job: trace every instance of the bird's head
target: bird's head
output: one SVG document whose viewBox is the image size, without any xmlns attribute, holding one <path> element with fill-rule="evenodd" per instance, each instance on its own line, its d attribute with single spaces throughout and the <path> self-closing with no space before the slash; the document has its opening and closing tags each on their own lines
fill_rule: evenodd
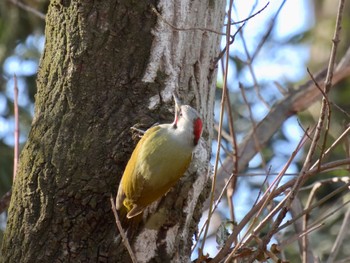
<svg viewBox="0 0 350 263">
<path fill-rule="evenodd" d="M 174 93 L 175 107 L 175 119 L 172 125 L 174 129 L 178 130 L 179 132 L 187 134 L 193 138 L 193 145 L 195 146 L 197 145 L 201 135 L 202 131 L 202 126 L 203 126 L 201 118 L 199 114 L 195 109 L 188 105 L 182 105 L 181 102 L 175 94 Z"/>
</svg>

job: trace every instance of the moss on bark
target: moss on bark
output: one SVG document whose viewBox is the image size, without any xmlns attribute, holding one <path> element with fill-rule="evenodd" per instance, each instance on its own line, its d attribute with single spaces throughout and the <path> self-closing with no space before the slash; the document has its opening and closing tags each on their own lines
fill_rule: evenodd
<svg viewBox="0 0 350 263">
<path fill-rule="evenodd" d="M 7 228 L 2 248 L 3 262 L 123 262 L 129 258 L 123 246 L 115 242 L 115 223 L 110 208 L 109 195 L 116 192 L 118 181 L 125 163 L 133 147 L 129 128 L 141 118 L 148 121 L 150 126 L 152 118 L 143 110 L 148 94 L 156 93 L 156 89 L 142 82 L 141 78 L 146 66 L 152 41 L 151 29 L 157 19 L 152 14 L 145 1 L 66 1 L 51 1 L 47 17 L 45 50 L 41 62 L 37 80 L 38 92 L 36 96 L 36 108 L 32 128 L 26 145 L 22 152 L 17 179 L 14 185 Z"/>
</svg>

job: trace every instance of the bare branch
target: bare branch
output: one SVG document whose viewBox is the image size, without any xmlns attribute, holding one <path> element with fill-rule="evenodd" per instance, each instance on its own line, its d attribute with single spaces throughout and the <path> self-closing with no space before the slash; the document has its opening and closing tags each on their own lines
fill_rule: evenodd
<svg viewBox="0 0 350 263">
<path fill-rule="evenodd" d="M 305 245 L 306 242 L 308 242 L 307 235 L 309 232 L 307 228 L 303 226 L 303 222 L 300 218 L 293 223 L 294 230 L 295 228 L 295 233 L 297 233 L 297 237 L 296 239 L 292 238 L 287 241 L 281 243 L 281 247 L 284 244 L 292 242 L 292 240 L 298 240 L 299 250 L 301 253 L 301 257 L 304 263 L 306 257 L 309 263 L 313 262 L 314 257 L 312 251 L 309 246 Z M 297 197 L 296 197 L 290 208 L 290 214 L 291 212 L 293 218 L 302 213 L 303 210 L 301 200 Z M 302 233 L 306 233 L 302 235 L 299 234 Z"/>
<path fill-rule="evenodd" d="M 133 252 L 128 240 L 125 233 L 120 221 L 118 214 L 116 210 L 115 203 L 113 196 L 111 194 L 110 199 L 112 209 L 115 219 L 116 224 L 119 232 L 122 238 L 122 241 L 125 246 L 127 249 L 133 263 L 137 263 L 137 261 L 136 257 Z"/>
<path fill-rule="evenodd" d="M 13 176 L 13 183 L 15 180 L 15 176 L 16 178 L 18 164 L 19 156 L 19 122 L 18 103 L 18 87 L 17 78 L 15 74 L 14 75 L 14 110 L 15 122 L 14 141 L 15 142 L 14 147 L 14 157 Z"/>
<path fill-rule="evenodd" d="M 216 263 L 220 262 L 229 253 L 231 249 L 230 249 L 232 242 L 235 238 L 249 222 L 259 210 L 261 206 L 266 200 L 268 198 L 274 198 L 287 190 L 287 189 L 292 187 L 298 178 L 294 178 L 278 188 L 273 192 L 269 195 L 264 195 L 258 203 L 249 210 L 249 211 L 234 229 L 230 236 L 228 238 L 224 246 L 210 263 Z M 326 171 L 332 168 L 350 164 L 350 157 L 349 159 L 340 160 L 325 164 L 321 165 L 321 171 Z M 298 218 L 294 218 L 293 220 L 288 222 L 278 228 L 277 232 L 281 229 L 292 223 L 299 218 L 304 215 L 302 214 Z M 317 169 L 313 169 L 307 172 L 308 176 L 311 176 L 319 173 L 320 171 Z M 345 190 L 343 188 L 332 192 L 332 195 L 336 194 L 338 190 L 339 191 Z M 323 199 L 319 200 L 322 201 Z"/>
<path fill-rule="evenodd" d="M 350 222 L 350 206 L 349 206 L 346 213 L 340 229 L 338 235 L 334 244 L 331 250 L 331 252 L 328 258 L 327 263 L 331 263 L 335 261 L 336 257 L 344 239 L 347 232 L 348 227 Z"/>
<path fill-rule="evenodd" d="M 18 0 L 10 0 L 10 2 L 24 10 L 35 15 L 36 16 L 42 19 L 43 20 L 45 20 L 45 14 L 44 14 L 32 7 L 27 5 L 22 2 Z"/>
<path fill-rule="evenodd" d="M 179 31 L 190 31 L 197 30 L 209 32 L 224 36 L 227 34 L 225 33 L 219 32 L 208 28 L 198 27 L 193 27 L 183 28 L 177 27 L 172 24 L 165 19 L 151 3 L 151 9 L 157 16 L 159 18 L 166 24 L 174 30 Z"/>
<path fill-rule="evenodd" d="M 239 160 L 238 151 L 238 146 L 234 125 L 233 114 L 232 116 L 233 111 L 231 105 L 230 96 L 226 95 L 226 104 L 228 116 L 231 142 L 233 150 L 232 161 L 234 164 L 233 174 L 238 174 L 238 164 Z M 237 183 L 237 177 L 235 176 L 230 182 L 227 189 L 227 197 L 228 203 L 230 210 L 230 216 L 232 221 L 235 221 L 234 209 L 232 199 Z M 222 68 L 224 68 L 223 61 L 222 59 Z M 224 87 L 227 89 L 227 85 Z M 229 94 L 227 90 L 226 89 L 227 94 Z"/>
<path fill-rule="evenodd" d="M 270 3 L 271 2 L 267 2 L 266 5 L 255 13 L 251 15 L 250 15 L 246 18 L 242 20 L 234 22 L 231 22 L 231 25 L 234 25 L 239 24 L 245 22 L 246 22 L 252 18 L 259 14 L 267 8 L 267 7 Z M 224 25 L 227 26 L 227 24 Z"/>
<path fill-rule="evenodd" d="M 348 127 L 347 128 L 343 133 L 342 131 L 342 133 L 332 144 L 323 154 L 323 157 L 329 153 L 333 148 L 345 138 L 346 138 L 346 136 L 350 131 L 350 126 Z M 320 163 L 320 159 L 318 159 L 311 167 L 311 169 L 315 167 Z"/>
<path fill-rule="evenodd" d="M 0 214 L 4 212 L 8 207 L 11 199 L 12 192 L 11 190 L 9 191 L 2 196 L 0 200 Z"/>
<path fill-rule="evenodd" d="M 289 95 L 275 105 L 263 120 L 257 124 L 255 133 L 251 132 L 246 137 L 238 146 L 239 151 L 238 154 L 240 160 L 238 164 L 239 171 L 246 167 L 248 163 L 258 151 L 256 147 L 256 137 L 262 148 L 268 141 L 280 128 L 285 120 L 296 113 L 305 109 L 311 105 L 321 94 L 312 81 L 309 81 L 302 85 L 297 89 L 291 91 Z M 217 196 L 225 184 L 224 179 L 229 177 L 230 175 L 229 171 L 233 170 L 232 158 L 226 158 L 218 172 L 219 173 L 217 187 Z M 350 60 L 350 46 L 348 54 L 349 55 L 343 57 L 341 65 L 345 67 L 338 67 L 333 77 L 333 86 L 346 78 L 350 76 L 350 66 L 346 63 L 344 61 Z M 322 83 L 325 78 L 325 73 L 324 70 L 317 74 L 315 78 L 318 83 Z"/>
<path fill-rule="evenodd" d="M 231 26 L 229 23 L 226 28 L 226 50 L 225 67 L 224 71 L 223 90 L 221 104 L 220 115 L 219 120 L 218 143 L 214 168 L 210 198 L 210 202 L 207 221 L 202 241 L 202 246 L 200 252 L 199 258 L 202 258 L 204 248 L 209 227 L 211 218 L 213 212 L 213 208 L 215 196 L 216 183 L 216 179 L 218 171 L 218 166 L 220 155 L 221 133 L 222 129 L 223 119 L 225 104 L 225 100 L 227 89 L 227 78 L 229 65 L 230 35 Z M 230 0 L 228 14 L 228 21 L 231 21 L 231 16 L 232 10 L 233 0 Z"/>
</svg>

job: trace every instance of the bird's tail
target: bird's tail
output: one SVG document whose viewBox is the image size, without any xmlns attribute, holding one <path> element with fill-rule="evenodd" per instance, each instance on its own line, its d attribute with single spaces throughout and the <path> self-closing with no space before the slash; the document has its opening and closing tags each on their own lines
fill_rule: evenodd
<svg viewBox="0 0 350 263">
<path fill-rule="evenodd" d="M 127 218 L 127 214 L 128 212 L 127 208 L 123 205 L 118 211 L 117 209 L 118 216 L 122 227 L 124 232 L 125 232 L 127 239 L 128 237 L 129 243 L 135 237 L 135 233 L 136 234 L 140 224 L 142 221 L 142 214 L 140 214 L 136 216 L 131 218 Z"/>
</svg>

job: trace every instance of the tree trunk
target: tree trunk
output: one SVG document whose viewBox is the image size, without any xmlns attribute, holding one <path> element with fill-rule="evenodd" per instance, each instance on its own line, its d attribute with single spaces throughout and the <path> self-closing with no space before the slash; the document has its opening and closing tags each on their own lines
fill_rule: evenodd
<svg viewBox="0 0 350 263">
<path fill-rule="evenodd" d="M 162 220 L 150 220 L 149 211 L 144 214 L 143 222 L 132 245 L 139 262 L 184 262 L 189 261 L 193 235 L 200 217 L 202 204 L 207 196 L 207 170 L 210 151 L 216 71 L 213 62 L 218 54 L 220 36 L 212 32 L 194 29 L 182 31 L 176 30 L 163 20 L 178 28 L 200 27 L 220 31 L 224 15 L 225 1 L 161 1 L 157 3 L 146 1 L 51 1 L 46 20 L 46 43 L 38 74 L 35 114 L 28 140 L 22 152 L 9 212 L 8 224 L 2 246 L 3 262 L 129 262 L 129 256 L 119 238 L 109 200 L 110 194 L 115 196 L 123 170 L 136 142 L 131 137 L 130 127 L 136 124 L 141 128 L 146 129 L 156 122 L 172 122 L 172 113 L 168 110 L 174 106 L 170 94 L 176 89 L 184 102 L 191 104 L 201 112 L 205 123 L 203 137 L 187 176 L 159 202 L 151 207 L 152 217 Z M 151 10 L 154 4 L 162 17 Z"/>
</svg>

